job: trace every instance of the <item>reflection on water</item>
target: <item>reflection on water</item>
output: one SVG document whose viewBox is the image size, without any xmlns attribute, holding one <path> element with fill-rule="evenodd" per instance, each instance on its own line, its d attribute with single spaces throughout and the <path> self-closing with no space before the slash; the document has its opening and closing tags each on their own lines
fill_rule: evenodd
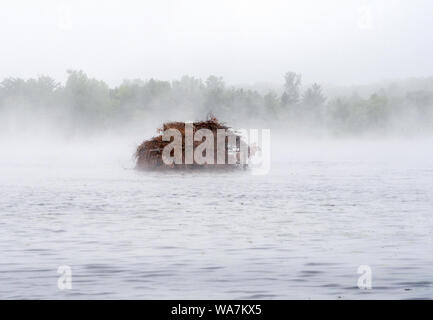
<svg viewBox="0 0 433 320">
<path fill-rule="evenodd" d="M 340 299 L 361 298 L 379 298 L 402 299 L 433 298 L 433 165 L 431 160 L 407 161 L 373 157 L 363 161 L 355 157 L 299 158 L 294 156 L 275 162 L 269 175 L 256 176 L 246 173 L 144 173 L 125 168 L 117 163 L 102 163 L 93 167 L 20 163 L 5 162 L 1 166 L 0 203 L 0 298 L 200 298 L 250 299 L 311 298 Z M 373 276 L 373 290 L 360 290 L 357 286 L 359 265 L 370 265 Z M 64 265 L 72 267 L 72 290 L 59 290 L 57 286 L 57 267 Z"/>
</svg>

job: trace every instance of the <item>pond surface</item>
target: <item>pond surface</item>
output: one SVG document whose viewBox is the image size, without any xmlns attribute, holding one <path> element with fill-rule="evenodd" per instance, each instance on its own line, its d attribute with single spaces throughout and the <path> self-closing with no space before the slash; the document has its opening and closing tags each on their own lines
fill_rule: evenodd
<svg viewBox="0 0 433 320">
<path fill-rule="evenodd" d="M 367 299 L 408 299 L 433 298 L 433 150 L 430 143 L 364 143 L 354 144 L 300 144 L 283 154 L 275 152 L 270 173 L 266 175 L 253 175 L 249 172 L 223 173 L 152 173 L 135 171 L 129 154 L 106 156 L 82 159 L 69 149 L 76 157 L 58 165 L 65 152 L 42 156 L 33 149 L 25 157 L 3 156 L 0 165 L 0 298 L 75 299 L 168 299 L 172 298 L 197 299 Z M 370 266 L 372 274 L 372 290 L 358 289 L 358 268 L 362 265 Z M 58 289 L 59 266 L 70 266 L 72 274 L 72 290 Z"/>
</svg>

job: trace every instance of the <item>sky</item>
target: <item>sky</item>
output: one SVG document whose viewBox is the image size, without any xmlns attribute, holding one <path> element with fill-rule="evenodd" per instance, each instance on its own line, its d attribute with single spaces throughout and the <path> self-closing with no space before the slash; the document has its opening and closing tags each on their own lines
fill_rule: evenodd
<svg viewBox="0 0 433 320">
<path fill-rule="evenodd" d="M 103 1 L 79 0 L 40 0 L 36 1 L 2 0 L 0 4 L 0 79 L 10 76 L 27 78 L 39 75 L 49 75 L 60 81 L 65 81 L 67 69 L 83 69 L 89 76 L 104 80 L 111 85 L 117 85 L 124 79 L 134 78 L 172 80 L 186 74 L 203 78 L 211 74 L 222 76 L 230 84 L 253 84 L 259 82 L 282 83 L 284 73 L 289 70 L 301 73 L 306 80 L 339 85 L 365 84 L 385 80 L 433 76 L 433 0 L 378 0 L 374 1 L 356 0 L 285 0 L 177 0 L 107 0 Z"/>
</svg>

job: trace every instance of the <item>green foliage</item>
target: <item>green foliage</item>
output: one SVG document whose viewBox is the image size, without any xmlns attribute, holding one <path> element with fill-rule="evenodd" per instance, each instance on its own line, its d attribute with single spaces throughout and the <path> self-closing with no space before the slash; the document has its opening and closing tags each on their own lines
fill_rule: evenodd
<svg viewBox="0 0 433 320">
<path fill-rule="evenodd" d="M 403 94 L 394 86 L 388 90 L 378 90 L 373 94 L 364 98 L 357 95 L 326 98 L 320 85 L 316 83 L 305 89 L 301 96 L 301 76 L 293 72 L 286 73 L 281 93 L 270 91 L 262 95 L 256 90 L 228 87 L 221 77 L 211 76 L 204 81 L 187 75 L 171 82 L 152 79 L 146 81 L 140 80 L 125 80 L 118 86 L 112 89 L 104 82 L 87 76 L 83 71 L 69 70 L 67 79 L 64 86 L 48 76 L 40 76 L 35 79 L 6 78 L 0 84 L 0 112 L 13 111 L 30 116 L 37 112 L 46 116 L 51 116 L 59 125 L 71 128 L 86 128 L 95 130 L 118 125 L 127 125 L 131 121 L 156 114 L 167 114 L 166 120 L 174 112 L 179 115 L 183 110 L 187 110 L 197 118 L 205 118 L 209 112 L 230 123 L 240 119 L 247 121 L 264 121 L 268 125 L 280 124 L 284 127 L 288 125 L 302 122 L 311 128 L 316 127 L 328 128 L 335 132 L 357 133 L 380 129 L 399 119 L 414 115 L 425 123 L 433 120 L 433 88 L 425 87 L 420 90 L 411 90 Z"/>
<path fill-rule="evenodd" d="M 301 75 L 293 72 L 287 72 L 284 77 L 285 81 L 284 86 L 284 91 L 281 100 L 283 106 L 294 105 L 298 103 L 299 102 L 300 94 L 301 79 L 302 79 Z"/>
<path fill-rule="evenodd" d="M 322 88 L 316 83 L 314 83 L 311 87 L 306 90 L 303 96 L 303 105 L 315 108 L 322 106 L 326 100 L 326 99 L 322 93 Z"/>
</svg>

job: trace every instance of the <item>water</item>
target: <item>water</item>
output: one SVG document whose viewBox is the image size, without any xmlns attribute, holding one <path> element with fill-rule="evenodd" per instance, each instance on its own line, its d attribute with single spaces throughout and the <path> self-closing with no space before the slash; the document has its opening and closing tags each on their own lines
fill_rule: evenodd
<svg viewBox="0 0 433 320">
<path fill-rule="evenodd" d="M 108 299 L 117 298 L 148 299 L 162 298 L 207 299 L 317 299 L 412 299 L 433 298 L 433 158 L 430 143 L 345 143 L 340 144 L 322 143 L 303 143 L 273 154 L 272 170 L 268 175 L 254 176 L 247 172 L 227 173 L 146 173 L 133 171 L 129 146 L 115 152 L 106 146 L 91 151 L 73 147 L 60 151 L 42 152 L 40 147 L 17 147 L 1 157 L 0 172 L 0 298 Z M 359 265 L 368 265 L 372 271 L 372 290 L 360 290 L 357 286 Z M 57 268 L 62 265 L 70 266 L 72 271 L 72 290 L 59 290 Z"/>
</svg>

